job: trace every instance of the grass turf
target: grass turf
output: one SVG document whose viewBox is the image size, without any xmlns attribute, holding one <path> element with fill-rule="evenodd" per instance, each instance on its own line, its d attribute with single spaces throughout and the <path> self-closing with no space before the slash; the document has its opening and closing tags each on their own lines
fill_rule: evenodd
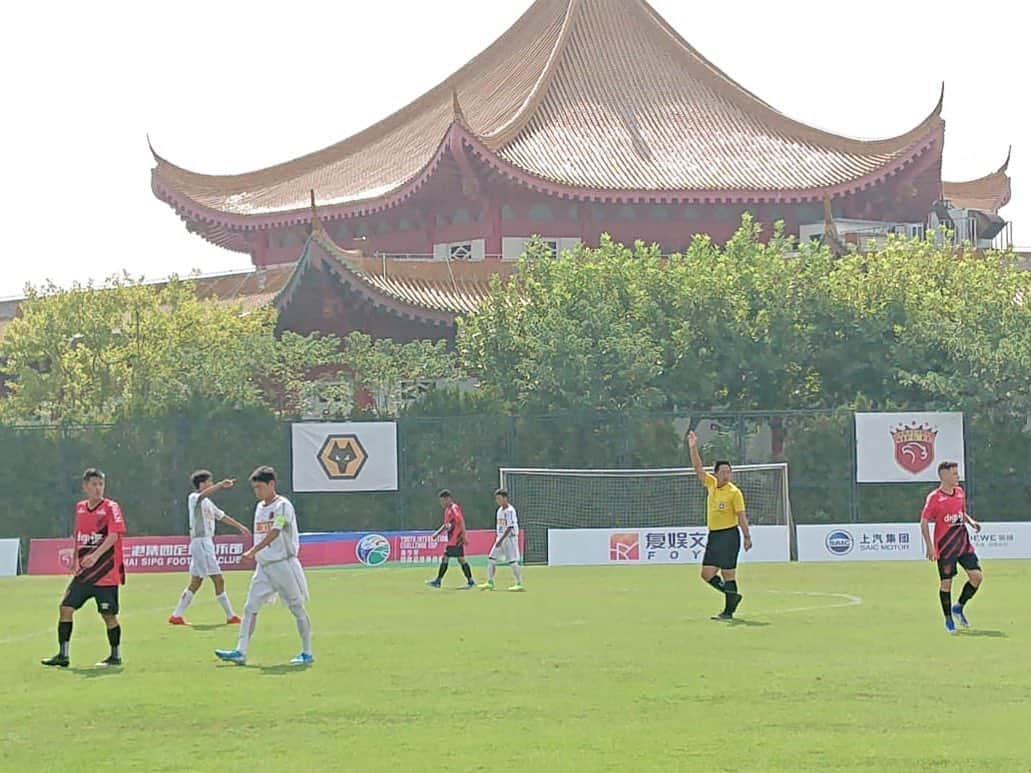
<svg viewBox="0 0 1031 773">
<path fill-rule="evenodd" d="M 91 605 L 77 613 L 70 670 L 44 669 L 37 660 L 55 653 L 56 607 L 65 582 L 57 577 L 0 580 L 2 711 L 0 715 L 0 770 L 70 770 L 96 765 L 141 771 L 330 770 L 847 770 L 1031 770 L 1031 607 L 1027 602 L 1031 562 L 990 562 L 983 591 L 968 607 L 974 630 L 949 637 L 943 632 L 933 565 L 910 563 L 751 565 L 742 570 L 740 623 L 710 622 L 722 599 L 684 567 L 529 568 L 526 594 L 453 590 L 462 578 L 454 565 L 440 592 L 422 586 L 431 569 L 310 571 L 316 664 L 300 671 L 284 664 L 300 649 L 292 618 L 282 605 L 263 610 L 246 668 L 215 662 L 213 648 L 235 646 L 236 629 L 225 625 L 207 584 L 188 612 L 193 628 L 174 628 L 164 623 L 185 582 L 185 575 L 133 575 L 122 592 L 124 670 L 106 671 L 91 668 L 108 651 L 102 625 Z M 228 574 L 228 589 L 239 611 L 248 576 Z M 499 589 L 511 583 L 509 570 L 499 567 Z"/>
</svg>

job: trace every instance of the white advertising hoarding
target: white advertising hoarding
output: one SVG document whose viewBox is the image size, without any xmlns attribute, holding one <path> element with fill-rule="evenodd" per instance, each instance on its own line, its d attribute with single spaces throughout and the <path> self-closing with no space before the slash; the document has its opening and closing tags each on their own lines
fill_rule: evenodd
<svg viewBox="0 0 1031 773">
<path fill-rule="evenodd" d="M 350 492 L 395 491 L 398 487 L 397 424 L 392 422 L 351 422 L 347 423 L 297 423 L 292 425 L 292 489 L 296 492 Z"/>
<path fill-rule="evenodd" d="M 904 523 L 866 524 L 801 525 L 796 526 L 798 561 L 858 561 L 891 560 L 926 560 L 926 549 L 922 540 L 919 522 Z M 980 559 L 1018 559 L 1031 558 L 1031 523 L 1019 522 L 993 522 L 982 524 L 982 530 L 979 534 L 969 530 L 972 543 Z"/>
<path fill-rule="evenodd" d="M 618 529 L 548 529 L 548 562 L 551 566 L 682 564 L 699 564 L 705 551 L 708 532 L 705 527 L 687 527 L 626 528 Z M 747 552 L 742 548 L 740 562 L 787 562 L 790 558 L 788 526 L 751 526 L 753 549 Z"/>
<path fill-rule="evenodd" d="M 965 479 L 963 413 L 943 413 L 913 412 L 909 413 L 855 413 L 857 483 L 934 482 L 938 481 L 937 464 L 946 460 L 957 462 L 961 479 Z"/>
<path fill-rule="evenodd" d="M 9 576 L 14 576 L 18 575 L 20 551 L 20 540 L 16 539 L 0 539 L 0 577 Z"/>
</svg>

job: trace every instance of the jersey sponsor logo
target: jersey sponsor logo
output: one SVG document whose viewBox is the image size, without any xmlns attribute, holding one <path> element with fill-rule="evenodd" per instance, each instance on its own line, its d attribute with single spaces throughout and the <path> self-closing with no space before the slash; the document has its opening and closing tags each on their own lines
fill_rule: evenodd
<svg viewBox="0 0 1031 773">
<path fill-rule="evenodd" d="M 390 544 L 387 538 L 379 534 L 367 534 L 358 541 L 355 550 L 356 557 L 362 564 L 372 567 L 380 566 L 388 561 L 390 557 Z"/>
<path fill-rule="evenodd" d="M 903 424 L 891 431 L 894 447 L 895 459 L 899 466 L 908 472 L 915 475 L 926 470 L 935 460 L 935 443 L 938 431 L 927 424 L 913 424 L 909 425 Z"/>
<path fill-rule="evenodd" d="M 953 524 L 953 525 L 961 523 L 964 521 L 965 515 L 962 511 L 961 513 L 947 514 L 943 517 L 946 524 Z"/>
<path fill-rule="evenodd" d="M 825 547 L 831 554 L 841 556 L 846 555 L 852 551 L 855 543 L 851 533 L 845 530 L 839 529 L 830 532 L 825 539 Z"/>
<path fill-rule="evenodd" d="M 255 523 L 255 529 L 256 533 L 263 534 L 267 533 L 272 530 L 273 526 L 273 520 L 265 520 L 259 521 Z"/>
<path fill-rule="evenodd" d="M 77 542 L 81 548 L 86 548 L 98 546 L 104 541 L 106 535 L 96 532 L 90 533 L 79 533 L 77 536 Z"/>
<path fill-rule="evenodd" d="M 327 436 L 318 454 L 318 460 L 327 477 L 331 480 L 353 480 L 357 478 L 368 459 L 368 454 L 356 434 L 336 434 Z"/>
<path fill-rule="evenodd" d="M 617 533 L 610 535 L 610 540 L 609 553 L 610 561 L 640 561 L 640 538 L 638 532 L 628 532 L 626 533 Z"/>
</svg>

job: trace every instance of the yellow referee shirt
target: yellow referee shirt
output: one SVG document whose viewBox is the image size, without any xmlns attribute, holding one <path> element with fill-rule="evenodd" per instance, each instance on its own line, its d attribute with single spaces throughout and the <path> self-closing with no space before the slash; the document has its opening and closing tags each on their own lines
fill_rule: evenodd
<svg viewBox="0 0 1031 773">
<path fill-rule="evenodd" d="M 717 487 L 717 478 L 708 472 L 705 478 L 704 485 L 708 493 L 707 500 L 707 525 L 710 530 L 720 530 L 738 527 L 737 513 L 745 511 L 744 499 L 741 491 L 731 481 L 721 487 Z"/>
</svg>

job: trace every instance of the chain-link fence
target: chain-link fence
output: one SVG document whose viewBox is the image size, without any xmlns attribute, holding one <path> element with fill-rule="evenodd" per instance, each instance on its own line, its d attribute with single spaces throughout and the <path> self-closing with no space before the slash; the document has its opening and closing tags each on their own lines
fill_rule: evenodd
<svg viewBox="0 0 1031 773">
<path fill-rule="evenodd" d="M 499 467 L 634 468 L 687 466 L 683 435 L 692 426 L 698 431 L 706 460 L 725 458 L 737 463 L 788 462 L 793 517 L 797 523 L 915 520 L 930 484 L 856 485 L 853 414 L 846 411 L 740 413 L 735 414 L 620 415 L 568 414 L 549 416 L 478 415 L 398 418 L 399 491 L 388 493 L 350 494 L 299 494 L 294 497 L 304 531 L 432 528 L 441 520 L 435 492 L 445 486 L 456 493 L 472 528 L 492 527 Z M 225 411 L 96 427 L 0 427 L 0 483 L 7 497 L 0 519 L 0 537 L 42 537 L 68 534 L 73 502 L 80 496 L 79 479 L 84 468 L 97 465 L 108 474 L 108 493 L 122 503 L 132 534 L 185 534 L 186 502 L 192 469 L 209 467 L 216 476 L 237 476 L 243 485 L 218 495 L 225 510 L 248 521 L 254 504 L 245 477 L 259 464 L 273 464 L 280 472 L 283 492 L 290 495 L 290 426 L 260 412 Z M 1009 420 L 967 414 L 967 487 L 975 515 L 986 520 L 1029 520 L 1031 432 Z"/>
</svg>

